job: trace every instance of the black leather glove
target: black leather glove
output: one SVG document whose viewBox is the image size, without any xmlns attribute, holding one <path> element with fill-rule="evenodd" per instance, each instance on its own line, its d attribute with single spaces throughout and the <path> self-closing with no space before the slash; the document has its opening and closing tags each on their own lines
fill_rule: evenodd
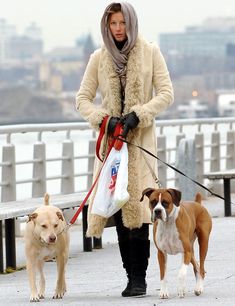
<svg viewBox="0 0 235 306">
<path fill-rule="evenodd" d="M 117 124 L 120 120 L 120 118 L 116 117 L 111 117 L 108 124 L 108 128 L 107 129 L 108 135 L 113 135 L 113 134 L 115 130 L 115 128 Z"/>
<path fill-rule="evenodd" d="M 138 123 L 139 123 L 139 119 L 134 111 L 131 111 L 133 112 L 127 114 L 120 119 L 120 123 L 123 124 L 123 131 L 122 135 L 125 139 L 128 133 L 130 129 L 131 130 L 137 127 Z"/>
</svg>

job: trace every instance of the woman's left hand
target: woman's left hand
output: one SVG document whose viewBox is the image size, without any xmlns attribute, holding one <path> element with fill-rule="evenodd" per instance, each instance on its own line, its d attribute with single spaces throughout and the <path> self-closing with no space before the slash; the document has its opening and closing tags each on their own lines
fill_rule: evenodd
<svg viewBox="0 0 235 306">
<path fill-rule="evenodd" d="M 120 119 L 120 123 L 123 124 L 123 131 L 122 135 L 125 139 L 127 135 L 129 131 L 135 128 L 136 128 L 139 122 L 139 118 L 138 117 L 134 111 L 131 111 L 133 112 L 127 114 Z"/>
</svg>

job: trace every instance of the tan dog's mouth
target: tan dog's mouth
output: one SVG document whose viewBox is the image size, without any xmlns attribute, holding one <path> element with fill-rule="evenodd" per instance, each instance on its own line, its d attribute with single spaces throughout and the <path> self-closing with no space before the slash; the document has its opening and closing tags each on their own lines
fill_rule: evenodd
<svg viewBox="0 0 235 306">
<path fill-rule="evenodd" d="M 54 245 L 57 241 L 57 237 L 53 235 L 54 236 L 50 236 L 46 239 L 45 239 L 42 237 L 40 237 L 40 239 L 41 243 L 49 245 Z"/>
</svg>

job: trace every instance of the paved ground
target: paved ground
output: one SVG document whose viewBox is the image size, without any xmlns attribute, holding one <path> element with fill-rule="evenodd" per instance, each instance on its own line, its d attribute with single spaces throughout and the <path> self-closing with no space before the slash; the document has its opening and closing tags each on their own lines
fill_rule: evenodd
<svg viewBox="0 0 235 306">
<path fill-rule="evenodd" d="M 46 298 L 39 303 L 42 305 L 80 305 L 85 306 L 92 305 L 108 305 L 112 306 L 121 305 L 147 305 L 151 306 L 162 305 L 199 305 L 203 306 L 212 305 L 222 305 L 224 306 L 235 305 L 235 218 L 233 217 L 223 217 L 223 201 L 211 198 L 204 202 L 213 217 L 213 230 L 211 236 L 209 250 L 206 265 L 207 274 L 205 280 L 205 292 L 199 297 L 195 296 L 193 292 L 195 283 L 194 276 L 191 268 L 189 269 L 187 278 L 188 290 L 186 297 L 182 300 L 177 297 L 176 279 L 181 260 L 181 255 L 170 256 L 168 262 L 168 279 L 171 296 L 168 300 L 160 300 L 158 296 L 159 290 L 159 270 L 156 261 L 156 250 L 152 241 L 151 246 L 151 256 L 149 266 L 147 273 L 148 295 L 142 298 L 124 298 L 120 296 L 120 292 L 124 289 L 126 282 L 125 274 L 121 266 L 121 262 L 116 242 L 116 234 L 114 228 L 105 229 L 103 237 L 103 249 L 85 253 L 82 250 L 82 239 L 81 226 L 77 225 L 71 229 L 71 239 L 70 258 L 68 263 L 66 276 L 68 290 L 63 300 L 53 300 L 52 297 L 56 279 L 56 266 L 55 262 L 49 262 L 45 264 L 46 284 Z M 15 273 L 0 275 L 0 305 L 32 305 L 29 301 L 29 288 L 26 272 L 24 269 Z M 25 264 L 22 238 L 17 238 L 17 262 L 19 266 Z M 233 215 L 235 216 L 235 206 L 233 205 Z M 235 195 L 233 195 L 233 202 L 235 202 Z"/>
</svg>

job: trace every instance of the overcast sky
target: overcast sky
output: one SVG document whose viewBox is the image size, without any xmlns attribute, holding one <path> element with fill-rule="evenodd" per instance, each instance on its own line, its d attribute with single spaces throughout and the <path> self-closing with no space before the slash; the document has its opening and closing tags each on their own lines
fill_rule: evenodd
<svg viewBox="0 0 235 306">
<path fill-rule="evenodd" d="M 89 32 L 90 31 L 96 43 L 101 43 L 100 26 L 100 20 L 106 6 L 113 1 L 99 0 L 0 0 L 0 18 L 4 18 L 11 24 L 16 24 L 19 35 L 32 22 L 36 22 L 41 29 L 46 51 L 56 46 L 73 46 L 76 38 Z M 206 17 L 231 16 L 235 16 L 235 0 L 137 0 L 128 0 L 135 7 L 139 20 L 139 30 L 146 39 L 157 41 L 159 33 L 181 31 L 188 25 L 199 25 Z"/>
</svg>

